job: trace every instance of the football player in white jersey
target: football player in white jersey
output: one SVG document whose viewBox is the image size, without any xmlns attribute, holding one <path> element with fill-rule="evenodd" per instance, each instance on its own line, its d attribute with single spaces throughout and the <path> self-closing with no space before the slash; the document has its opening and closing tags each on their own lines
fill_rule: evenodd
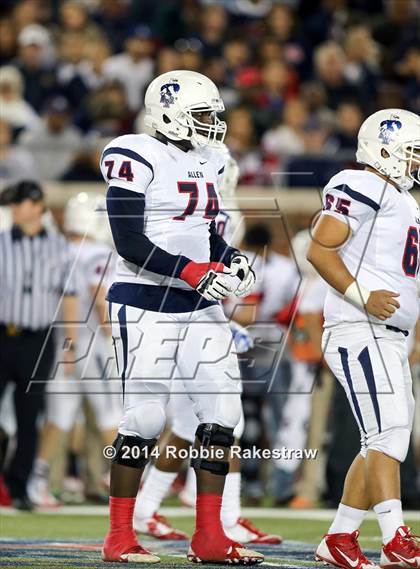
<svg viewBox="0 0 420 569">
<path fill-rule="evenodd" d="M 315 228 L 307 258 L 330 286 L 325 302 L 323 348 L 325 360 L 345 390 L 361 434 L 361 450 L 348 471 L 343 496 L 333 523 L 316 551 L 317 558 L 347 569 L 365 568 L 371 564 L 361 551 L 357 540 L 360 526 L 368 510 L 373 507 L 378 519 L 383 541 L 380 567 L 420 567 L 420 549 L 416 540 L 404 523 L 401 504 L 399 469 L 407 454 L 414 415 L 414 402 L 406 341 L 409 331 L 415 327 L 418 316 L 417 290 L 420 217 L 419 206 L 409 191 L 419 179 L 420 151 L 420 117 L 415 114 L 401 109 L 388 109 L 373 113 L 361 126 L 358 136 L 357 161 L 365 166 L 364 170 L 345 170 L 334 176 L 324 189 L 322 214 Z"/>
<path fill-rule="evenodd" d="M 113 356 L 109 325 L 106 321 L 106 304 L 105 297 L 112 267 L 112 249 L 96 240 L 99 219 L 95 214 L 96 205 L 104 201 L 100 194 L 88 194 L 83 192 L 70 199 L 66 206 L 64 214 L 64 229 L 69 240 L 77 289 L 79 317 L 78 338 L 74 356 L 76 360 L 74 377 L 63 377 L 58 366 L 56 378 L 48 384 L 46 420 L 41 436 L 40 444 L 32 473 L 28 482 L 28 495 L 34 504 L 41 507 L 52 507 L 58 505 L 58 501 L 48 492 L 49 461 L 53 455 L 60 441 L 61 434 L 69 431 L 74 425 L 82 404 L 83 397 L 87 398 L 94 412 L 97 425 L 105 445 L 112 444 L 122 412 L 117 381 L 113 382 L 108 378 L 114 373 L 111 363 Z"/>
<path fill-rule="evenodd" d="M 216 232 L 214 220 L 219 210 L 218 184 L 224 169 L 223 159 L 211 146 L 223 141 L 227 125 L 218 119 L 217 112 L 224 109 L 217 87 L 203 75 L 188 71 L 172 71 L 157 77 L 148 87 L 145 97 L 146 123 L 154 135 L 144 134 L 118 137 L 105 148 L 101 160 L 102 173 L 108 184 L 107 206 L 113 238 L 119 256 L 116 279 L 108 293 L 113 333 L 119 368 L 123 383 L 124 413 L 114 445 L 114 455 L 111 469 L 110 528 L 105 540 L 102 556 L 105 561 L 154 563 L 160 560 L 138 544 L 133 528 L 133 512 L 141 475 L 166 421 L 165 409 L 169 398 L 171 380 L 183 382 L 199 421 L 194 445 L 197 456 L 191 460 L 197 476 L 196 528 L 188 555 L 188 560 L 227 563 L 255 564 L 264 560 L 261 554 L 245 549 L 224 534 L 220 518 L 221 501 L 234 429 L 241 417 L 239 370 L 231 333 L 219 301 L 232 294 L 245 295 L 253 288 L 255 276 L 245 256 L 229 246 Z M 240 280 L 234 287 L 229 275 Z"/>
<path fill-rule="evenodd" d="M 164 443 L 159 444 L 160 454 L 155 462 L 148 470 L 141 488 L 138 493 L 134 513 L 134 527 L 137 532 L 163 540 L 184 540 L 188 538 L 186 533 L 172 527 L 167 519 L 158 513 L 162 501 L 165 497 L 183 465 L 184 461 L 179 451 L 186 451 L 193 443 L 199 422 L 191 406 L 191 401 L 181 384 L 175 386 L 176 392 L 172 394 L 170 402 L 173 418 L 170 432 L 165 433 Z M 241 490 L 240 460 L 231 456 L 229 472 L 226 477 L 222 501 L 221 518 L 226 536 L 242 543 L 257 543 L 276 544 L 281 543 L 281 537 L 262 532 L 249 521 L 241 516 L 241 506 L 240 502 Z M 222 145 L 221 151 L 226 161 L 222 180 L 219 187 L 219 191 L 227 211 L 222 209 L 215 219 L 216 231 L 231 245 L 240 242 L 243 232 L 243 221 L 234 196 L 239 176 L 239 170 L 236 160 L 232 158 L 227 147 Z M 248 331 L 233 320 L 229 324 L 234 340 L 236 352 L 241 355 L 253 347 L 253 341 Z M 195 506 L 196 496 L 196 480 L 194 468 L 188 468 L 185 485 L 179 496 L 184 505 Z M 234 431 L 235 447 L 242 435 L 244 427 L 243 415 Z"/>
</svg>

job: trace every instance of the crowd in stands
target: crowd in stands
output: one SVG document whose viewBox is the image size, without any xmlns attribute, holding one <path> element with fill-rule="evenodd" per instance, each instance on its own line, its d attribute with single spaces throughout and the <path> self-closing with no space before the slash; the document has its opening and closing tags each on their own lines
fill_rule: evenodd
<svg viewBox="0 0 420 569">
<path fill-rule="evenodd" d="M 402 107 L 418 113 L 420 109 L 420 73 L 419 4 L 414 0 L 167 0 L 3 0 L 0 23 L 0 179 L 8 181 L 24 175 L 45 180 L 100 181 L 98 158 L 105 143 L 114 136 L 142 130 L 144 90 L 154 76 L 165 71 L 182 68 L 202 72 L 214 80 L 221 90 L 226 107 L 225 119 L 228 123 L 227 143 L 240 165 L 242 184 L 255 185 L 320 186 L 341 167 L 353 164 L 357 130 L 365 116 L 379 108 Z M 288 174 L 273 176 L 274 171 Z"/>
</svg>

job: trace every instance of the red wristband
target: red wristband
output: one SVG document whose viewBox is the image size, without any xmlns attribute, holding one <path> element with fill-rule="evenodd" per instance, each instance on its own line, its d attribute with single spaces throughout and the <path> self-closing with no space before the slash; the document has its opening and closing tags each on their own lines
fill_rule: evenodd
<svg viewBox="0 0 420 569">
<path fill-rule="evenodd" d="M 200 281 L 206 273 L 210 270 L 217 272 L 223 272 L 225 266 L 223 263 L 215 262 L 201 263 L 197 263 L 191 260 L 184 268 L 180 274 L 180 278 L 189 284 L 193 288 L 195 289 Z"/>
</svg>

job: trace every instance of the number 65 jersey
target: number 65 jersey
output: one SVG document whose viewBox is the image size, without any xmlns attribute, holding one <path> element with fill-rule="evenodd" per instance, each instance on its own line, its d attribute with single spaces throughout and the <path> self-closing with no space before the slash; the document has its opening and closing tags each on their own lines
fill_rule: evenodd
<svg viewBox="0 0 420 569">
<path fill-rule="evenodd" d="M 333 177 L 324 189 L 323 196 L 323 215 L 330 215 L 348 224 L 350 237 L 339 253 L 348 269 L 361 285 L 369 290 L 383 289 L 399 293 L 398 301 L 401 306 L 390 318 L 383 322 L 369 315 L 369 319 L 376 324 L 391 325 L 403 330 L 409 330 L 415 326 L 418 316 L 417 283 L 419 267 L 419 246 L 420 216 L 419 207 L 410 192 L 399 190 L 374 173 L 368 171 L 344 170 Z M 366 321 L 368 317 L 365 310 L 352 304 L 339 293 L 330 287 L 326 299 L 324 308 L 325 328 L 344 322 Z"/>
<path fill-rule="evenodd" d="M 184 151 L 169 142 L 162 141 L 146 134 L 120 136 L 109 143 L 104 149 L 101 160 L 101 171 L 108 185 L 133 191 L 133 200 L 141 194 L 144 199 L 144 219 L 138 221 L 143 233 L 153 244 L 174 255 L 182 255 L 196 262 L 210 262 L 210 225 L 219 212 L 220 197 L 217 188 L 224 169 L 224 157 L 215 150 L 208 148 Z M 177 278 L 172 278 L 143 269 L 119 257 L 117 266 L 116 281 L 150 285 L 178 287 L 191 290 L 188 284 Z"/>
</svg>

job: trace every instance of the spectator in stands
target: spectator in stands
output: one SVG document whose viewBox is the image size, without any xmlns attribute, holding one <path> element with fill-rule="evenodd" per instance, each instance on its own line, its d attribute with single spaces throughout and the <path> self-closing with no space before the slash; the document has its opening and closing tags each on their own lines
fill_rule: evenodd
<svg viewBox="0 0 420 569">
<path fill-rule="evenodd" d="M 80 74 L 83 79 L 84 83 L 89 90 L 95 89 L 103 85 L 109 81 L 105 73 L 105 64 L 111 54 L 109 44 L 107 40 L 103 38 L 89 41 L 86 45 L 85 48 L 84 58 L 80 65 Z"/>
<path fill-rule="evenodd" d="M 154 75 L 157 76 L 163 73 L 177 69 L 180 69 L 180 60 L 181 62 L 180 54 L 174 48 L 170 47 L 164 47 L 156 54 L 156 61 Z"/>
<path fill-rule="evenodd" d="M 73 166 L 63 179 L 69 181 L 102 182 L 103 179 L 100 168 L 100 160 L 102 152 L 105 146 L 109 143 L 111 138 L 92 135 L 92 136 L 85 147 L 83 153 L 79 154 L 77 160 Z"/>
<path fill-rule="evenodd" d="M 73 107 L 76 108 L 81 104 L 89 91 L 89 87 L 84 75 L 84 66 L 86 47 L 84 40 L 84 34 L 80 32 L 72 32 L 68 31 L 60 36 L 59 49 L 61 64 L 59 65 L 57 74 L 60 90 L 68 99 Z"/>
<path fill-rule="evenodd" d="M 228 17 L 225 8 L 219 4 L 214 4 L 205 7 L 202 11 L 200 19 L 200 31 L 198 36 L 203 46 L 202 54 L 204 58 L 219 57 L 221 56 L 228 22 Z"/>
<path fill-rule="evenodd" d="M 404 108 L 406 107 L 416 113 L 420 113 L 420 45 L 409 48 L 402 56 L 396 67 L 397 73 L 403 83 L 405 103 Z"/>
<path fill-rule="evenodd" d="M 134 115 L 128 109 L 125 89 L 121 84 L 114 82 L 115 83 L 106 84 L 89 94 L 86 106 L 86 114 L 83 118 L 82 125 L 85 130 L 91 133 L 100 134 L 104 136 L 115 137 L 121 134 L 126 134 L 132 132 Z"/>
<path fill-rule="evenodd" d="M 346 79 L 345 74 L 346 59 L 343 49 L 336 42 L 328 42 L 318 47 L 315 52 L 314 59 L 317 76 L 322 83 L 325 89 L 327 97 L 327 106 L 336 111 L 339 104 L 345 100 L 356 99 L 360 96 L 359 90 Z"/>
<path fill-rule="evenodd" d="M 304 83 L 301 87 L 300 94 L 308 108 L 310 116 L 324 124 L 328 123 L 333 124 L 334 122 L 334 112 L 327 107 L 327 95 L 323 84 L 318 81 L 311 81 Z"/>
<path fill-rule="evenodd" d="M 100 27 L 91 21 L 85 4 L 79 1 L 73 0 L 69 0 L 61 4 L 60 11 L 60 34 L 68 32 L 74 32 L 83 34 L 84 38 L 84 41 L 97 40 L 102 37 L 103 33 L 101 31 Z"/>
<path fill-rule="evenodd" d="M 263 66 L 261 74 L 262 83 L 261 88 L 255 102 L 257 108 L 256 113 L 256 121 L 260 132 L 270 128 L 276 120 L 281 114 L 286 101 L 295 95 L 295 90 L 293 84 L 293 75 L 285 64 L 280 61 L 272 61 Z"/>
<path fill-rule="evenodd" d="M 288 65 L 294 67 L 300 74 L 302 78 L 306 78 L 310 72 L 310 68 L 309 47 L 302 36 L 297 32 L 294 12 L 290 6 L 285 4 L 278 4 L 273 7 L 266 20 L 266 24 L 270 34 L 278 43 L 281 48 L 283 61 Z"/>
<path fill-rule="evenodd" d="M 387 77 L 391 77 L 394 72 L 394 67 L 402 53 L 412 46 L 418 44 L 419 39 L 418 30 L 418 16 L 419 18 L 418 3 L 414 0 L 388 0 L 385 4 L 385 9 L 379 22 L 375 28 L 373 34 L 374 39 L 381 45 L 382 59 L 382 65 L 384 73 Z"/>
<path fill-rule="evenodd" d="M 283 53 L 280 44 L 275 37 L 267 36 L 262 38 L 257 47 L 258 53 L 258 60 L 260 64 L 267 63 L 274 61 L 278 61 L 282 59 L 282 55 Z"/>
<path fill-rule="evenodd" d="M 153 29 L 157 36 L 162 40 L 165 45 L 172 45 L 180 38 L 184 38 L 191 37 L 196 30 L 198 29 L 202 8 L 196 0 L 181 0 L 175 1 L 171 0 L 166 2 L 156 2 L 155 12 L 153 22 L 154 22 Z"/>
<path fill-rule="evenodd" d="M 226 76 L 228 84 L 233 86 L 235 83 L 236 75 L 238 71 L 247 65 L 251 58 L 249 45 L 244 39 L 236 38 L 227 41 L 224 45 L 223 50 L 223 58 L 226 63 Z"/>
<path fill-rule="evenodd" d="M 31 24 L 36 24 L 41 22 L 43 13 L 43 8 L 41 0 L 22 0 L 19 2 L 14 2 L 13 17 L 17 30 L 20 31 Z"/>
<path fill-rule="evenodd" d="M 343 167 L 343 163 L 338 160 L 334 157 L 334 146 L 330 140 L 330 132 L 329 125 L 324 124 L 314 119 L 310 119 L 304 128 L 304 151 L 300 156 L 294 157 L 289 160 L 285 169 L 288 173 L 288 177 L 284 180 L 285 186 L 296 187 L 314 187 L 321 188 L 326 185 L 330 178 Z"/>
<path fill-rule="evenodd" d="M 71 115 L 68 101 L 61 95 L 49 100 L 46 106 L 42 122 L 34 128 L 23 133 L 19 140 L 21 146 L 30 152 L 36 163 L 38 174 L 41 180 L 60 180 L 70 168 L 77 154 L 81 152 L 82 138 L 78 129 L 70 123 Z"/>
<path fill-rule="evenodd" d="M 0 68 L 0 118 L 6 121 L 17 132 L 23 129 L 35 126 L 39 121 L 39 117 L 30 104 L 23 99 L 23 82 L 21 73 L 16 67 L 9 65 Z"/>
<path fill-rule="evenodd" d="M 312 45 L 317 45 L 327 41 L 330 37 L 337 38 L 342 37 L 344 28 L 348 23 L 351 16 L 351 12 L 347 0 L 321 0 L 311 12 L 309 17 L 305 18 L 304 25 L 304 35 L 308 38 Z M 369 3 L 363 2 L 366 7 Z"/>
<path fill-rule="evenodd" d="M 124 44 L 133 21 L 130 12 L 130 3 L 125 0 L 100 0 L 95 15 L 95 20 L 108 39 L 111 43 L 113 52 L 119 52 L 124 48 Z"/>
<path fill-rule="evenodd" d="M 13 19 L 8 17 L 4 17 L 0 19 L 0 66 L 10 62 L 17 54 L 17 42 L 16 31 Z"/>
<path fill-rule="evenodd" d="M 138 26 L 132 30 L 125 43 L 125 50 L 123 53 L 110 57 L 105 64 L 105 73 L 110 79 L 119 81 L 125 88 L 129 106 L 132 111 L 137 111 L 142 107 L 143 93 L 153 75 L 153 62 L 152 58 L 153 46 L 150 29 L 145 26 Z"/>
<path fill-rule="evenodd" d="M 179 55 L 180 61 L 180 68 L 198 72 L 201 72 L 201 68 L 203 63 L 202 52 L 203 47 L 201 41 L 195 38 L 189 40 L 181 39 L 175 42 L 174 46 Z"/>
<path fill-rule="evenodd" d="M 36 24 L 33 24 L 24 28 L 20 33 L 18 37 L 18 41 L 19 49 L 16 64 L 23 76 L 24 82 L 24 96 L 26 100 L 37 112 L 41 111 L 46 99 L 52 95 L 57 89 L 56 72 L 56 66 L 48 59 L 51 55 L 51 44 L 50 35 L 47 29 Z"/>
<path fill-rule="evenodd" d="M 33 179 L 37 178 L 35 168 L 35 164 L 30 154 L 24 149 L 12 144 L 12 130 L 10 125 L 4 120 L 0 118 L 0 180 L 4 183 L 17 181 L 23 179 Z"/>
<path fill-rule="evenodd" d="M 333 134 L 333 138 L 337 145 L 338 150 L 343 151 L 349 151 L 349 156 L 353 157 L 357 147 L 357 135 L 360 127 L 363 121 L 363 115 L 360 106 L 355 103 L 349 102 L 340 104 L 337 110 L 336 119 L 336 128 Z"/>
<path fill-rule="evenodd" d="M 377 45 L 373 40 L 370 29 L 364 25 L 358 25 L 350 28 L 347 31 L 344 43 L 345 53 L 347 61 L 345 69 L 345 73 L 346 77 L 350 83 L 357 86 L 363 94 L 369 101 L 374 102 L 377 94 L 377 83 L 379 79 L 378 72 L 378 58 L 379 54 Z"/>
<path fill-rule="evenodd" d="M 267 131 L 262 138 L 262 145 L 265 153 L 276 155 L 290 155 L 301 154 L 304 150 L 304 137 L 303 128 L 308 119 L 308 107 L 302 99 L 294 99 L 285 104 L 282 116 L 282 122 L 276 127 Z"/>
<path fill-rule="evenodd" d="M 240 184 L 260 184 L 265 182 L 265 176 L 261 154 L 256 144 L 256 133 L 252 118 L 251 112 L 242 106 L 229 111 L 227 118 L 228 127 L 226 139 L 226 143 L 238 163 L 240 171 Z"/>
</svg>

